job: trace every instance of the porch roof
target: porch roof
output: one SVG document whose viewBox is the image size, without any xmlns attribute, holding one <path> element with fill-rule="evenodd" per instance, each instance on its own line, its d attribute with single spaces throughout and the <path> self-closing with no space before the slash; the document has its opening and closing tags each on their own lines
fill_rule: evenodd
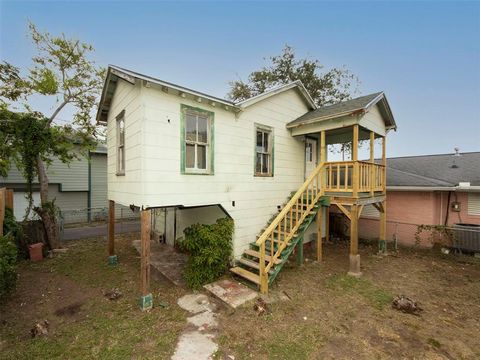
<svg viewBox="0 0 480 360">
<path fill-rule="evenodd" d="M 383 91 L 344 101 L 331 105 L 321 107 L 305 114 L 293 121 L 287 124 L 287 128 L 293 128 L 305 125 L 316 123 L 350 115 L 363 114 L 369 111 L 370 108 L 378 104 L 381 113 L 387 129 L 396 129 L 396 124 L 388 102 Z"/>
</svg>

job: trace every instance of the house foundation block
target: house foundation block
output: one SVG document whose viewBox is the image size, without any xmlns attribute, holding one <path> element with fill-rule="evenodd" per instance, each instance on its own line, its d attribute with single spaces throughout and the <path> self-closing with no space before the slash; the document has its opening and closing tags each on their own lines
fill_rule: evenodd
<svg viewBox="0 0 480 360">
<path fill-rule="evenodd" d="M 360 270 L 360 255 L 358 254 L 356 255 L 350 255 L 349 260 L 350 258 L 350 265 L 348 275 L 356 277 L 360 277 L 362 274 Z"/>
<path fill-rule="evenodd" d="M 153 307 L 153 297 L 151 293 L 141 297 L 140 302 L 140 307 L 142 311 L 147 311 L 152 309 Z"/>
<path fill-rule="evenodd" d="M 112 266 L 116 266 L 118 263 L 118 259 L 117 255 L 112 255 L 108 257 L 108 264 Z"/>
</svg>

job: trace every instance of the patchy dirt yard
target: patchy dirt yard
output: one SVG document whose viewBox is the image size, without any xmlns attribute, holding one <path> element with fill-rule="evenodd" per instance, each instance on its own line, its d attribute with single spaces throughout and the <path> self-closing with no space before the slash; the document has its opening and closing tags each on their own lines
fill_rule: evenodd
<svg viewBox="0 0 480 360">
<path fill-rule="evenodd" d="M 324 261 L 320 264 L 309 259 L 302 268 L 293 264 L 282 271 L 271 292 L 271 296 L 285 299 L 268 305 L 268 314 L 258 316 L 251 303 L 233 312 L 224 308 L 218 311 L 219 329 L 216 341 L 221 349 L 214 356 L 219 359 L 286 359 L 480 359 L 480 260 L 470 257 L 440 255 L 431 251 L 402 250 L 395 256 L 377 257 L 375 247 L 361 246 L 363 278 L 357 279 L 345 275 L 348 264 L 348 250 L 345 244 L 325 246 Z M 117 243 L 119 266 L 107 266 L 106 244 L 103 237 L 70 242 L 68 252 L 36 264 L 24 261 L 19 268 L 20 277 L 17 290 L 7 303 L 0 305 L 0 359 L 129 359 L 133 358 L 170 359 L 180 335 L 187 325 L 187 313 L 176 304 L 178 299 L 189 292 L 160 280 L 152 281 L 155 308 L 149 313 L 139 312 L 139 258 L 131 243 L 137 234 L 118 236 Z M 416 300 L 423 310 L 419 316 L 402 313 L 391 308 L 392 297 L 402 294 Z M 29 332 L 35 324 L 49 320 L 49 335 L 32 339 Z M 119 290 L 122 296 L 116 300 L 107 300 L 105 293 L 115 288 Z"/>
<path fill-rule="evenodd" d="M 177 340 L 185 325 L 187 313 L 177 306 L 176 300 L 186 292 L 162 281 L 153 281 L 152 291 L 156 307 L 149 313 L 142 313 L 138 308 L 139 292 L 139 277 L 140 263 L 138 255 L 131 245 L 132 238 L 139 238 L 134 234 L 117 236 L 117 251 L 119 258 L 119 265 L 113 268 L 107 264 L 106 243 L 103 238 L 86 239 L 68 243 L 68 252 L 39 263 L 22 262 L 19 267 L 19 280 L 16 292 L 7 303 L 0 305 L 0 359 L 7 359 L 123 359 L 138 358 L 161 359 L 169 358 L 174 351 Z M 48 336 L 31 338 L 30 331 L 36 323 L 46 320 L 50 323 Z M 110 300 L 104 295 L 114 288 L 118 289 L 122 296 L 115 300 Z M 166 308 L 159 306 L 160 302 L 164 305 L 169 304 Z"/>
<path fill-rule="evenodd" d="M 219 359 L 231 353 L 238 359 L 250 358 L 259 359 L 480 359 L 480 260 L 470 257 L 436 255 L 431 251 L 401 250 L 397 256 L 378 257 L 374 255 L 377 248 L 361 247 L 363 277 L 358 279 L 344 275 L 348 265 L 348 250 L 346 245 L 326 245 L 323 264 L 308 261 L 300 268 L 293 265 L 287 270 L 283 270 L 273 287 L 272 296 L 287 295 L 292 299 L 270 304 L 270 314 L 258 316 L 251 305 L 247 306 L 232 313 L 224 312 L 220 319 Z M 400 312 L 391 308 L 392 297 L 403 294 L 416 300 L 424 310 L 418 316 Z"/>
</svg>

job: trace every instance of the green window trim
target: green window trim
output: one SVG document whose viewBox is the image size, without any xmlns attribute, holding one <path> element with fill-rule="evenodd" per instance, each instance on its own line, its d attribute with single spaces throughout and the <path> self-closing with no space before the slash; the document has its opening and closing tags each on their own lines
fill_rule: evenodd
<svg viewBox="0 0 480 360">
<path fill-rule="evenodd" d="M 180 138 L 181 143 L 180 146 L 181 151 L 180 166 L 181 174 L 194 175 L 214 175 L 214 116 L 214 112 L 209 111 L 196 107 L 188 106 L 190 105 L 181 104 L 180 131 L 181 131 Z M 208 151 L 207 158 L 208 158 L 207 169 L 203 173 L 186 167 L 186 139 L 185 135 L 186 127 L 186 117 L 187 113 L 199 114 L 200 115 L 207 116 L 208 120 L 208 132 L 209 142 L 207 147 Z"/>
<path fill-rule="evenodd" d="M 274 132 L 273 127 L 261 124 L 255 123 L 254 126 L 254 140 L 253 167 L 254 177 L 274 177 L 274 157 L 275 159 L 274 152 L 275 147 L 274 136 Z M 257 130 L 262 130 L 270 134 L 269 138 L 270 156 L 270 167 L 271 167 L 269 172 L 264 174 L 258 173 L 256 168 L 257 162 L 256 164 L 257 158 Z"/>
</svg>

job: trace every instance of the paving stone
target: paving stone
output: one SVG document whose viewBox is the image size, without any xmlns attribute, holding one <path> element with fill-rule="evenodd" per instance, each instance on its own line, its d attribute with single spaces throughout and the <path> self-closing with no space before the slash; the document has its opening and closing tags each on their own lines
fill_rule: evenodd
<svg viewBox="0 0 480 360">
<path fill-rule="evenodd" d="M 204 287 L 205 289 L 228 305 L 233 308 L 237 308 L 245 303 L 254 299 L 258 296 L 257 292 L 238 282 L 227 279 L 222 279 L 206 285 Z"/>
</svg>

